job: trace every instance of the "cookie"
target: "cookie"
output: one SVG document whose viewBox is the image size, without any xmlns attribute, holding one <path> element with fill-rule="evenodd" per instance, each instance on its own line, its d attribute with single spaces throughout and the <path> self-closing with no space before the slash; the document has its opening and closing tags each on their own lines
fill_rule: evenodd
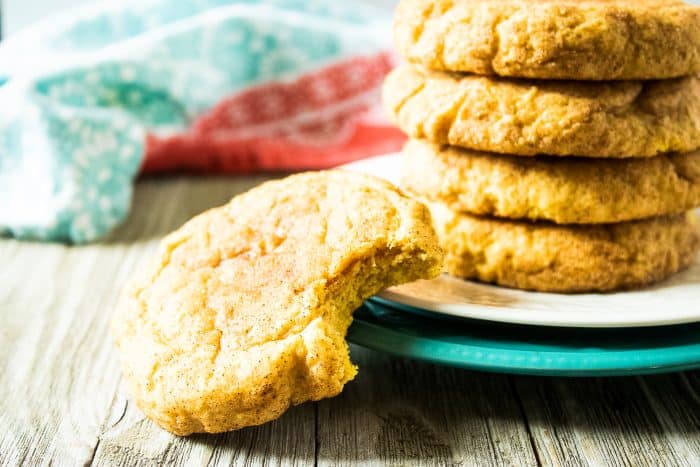
<svg viewBox="0 0 700 467">
<path fill-rule="evenodd" d="M 668 152 L 688 152 L 700 148 L 700 78 L 692 77 L 661 81 L 591 83 L 587 82 L 518 80 L 429 71 L 406 65 L 391 71 L 385 82 L 383 96 L 385 106 L 399 127 L 411 137 L 483 151 L 529 156 L 541 154 L 562 156 L 615 157 L 649 157 Z"/>
<path fill-rule="evenodd" d="M 279 417 L 289 406 L 336 395 L 357 372 L 350 360 L 345 337 L 352 313 L 366 298 L 391 285 L 434 276 L 440 272 L 443 259 L 427 208 L 386 182 L 367 176 L 337 170 L 302 174 L 267 183 L 232 199 L 227 205 L 200 214 L 163 240 L 153 261 L 126 288 L 111 325 L 121 356 L 123 372 L 138 406 L 160 426 L 180 436 L 196 432 L 220 432 L 260 424 Z"/>
<path fill-rule="evenodd" d="M 693 212 L 672 216 L 614 224 L 604 224 L 593 226 L 571 226 L 523 221 L 502 220 L 457 213 L 439 204 L 432 203 L 431 207 L 437 232 L 446 253 L 446 268 L 451 275 L 522 289 L 551 292 L 602 292 L 639 287 L 659 281 L 688 266 L 694 261 L 700 242 L 697 219 Z"/>
<path fill-rule="evenodd" d="M 452 210 L 482 215 L 519 219 L 548 220 L 561 224 L 590 224 L 618 222 L 679 213 L 700 206 L 700 151 L 641 159 L 603 159 L 524 157 L 500 155 L 412 140 L 403 149 L 402 186 L 419 197 L 446 204 Z"/>
<path fill-rule="evenodd" d="M 393 30 L 395 44 L 402 55 L 410 61 L 432 69 L 528 78 L 590 80 L 643 80 L 679 77 L 700 72 L 700 7 L 673 0 L 611 0 L 607 1 L 539 0 L 402 0 L 396 11 Z"/>
</svg>

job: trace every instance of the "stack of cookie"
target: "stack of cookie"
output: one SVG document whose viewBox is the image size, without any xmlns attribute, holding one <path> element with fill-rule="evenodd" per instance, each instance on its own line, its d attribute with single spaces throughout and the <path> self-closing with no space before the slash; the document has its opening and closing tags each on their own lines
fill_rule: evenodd
<svg viewBox="0 0 700 467">
<path fill-rule="evenodd" d="M 402 0 L 395 14 L 394 33 L 396 45 L 409 64 L 398 67 L 386 80 L 383 100 L 398 126 L 413 139 L 405 146 L 403 187 L 428 202 L 447 257 L 447 269 L 453 275 L 525 289 L 561 292 L 606 291 L 636 287 L 663 279 L 694 262 L 700 241 L 693 208 L 700 206 L 700 17 L 700 8 L 669 0 L 557 0 Z"/>
</svg>

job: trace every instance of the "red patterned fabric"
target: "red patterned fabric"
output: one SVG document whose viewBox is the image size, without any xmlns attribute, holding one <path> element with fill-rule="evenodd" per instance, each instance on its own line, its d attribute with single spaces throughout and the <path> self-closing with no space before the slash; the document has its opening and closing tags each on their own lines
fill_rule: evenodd
<svg viewBox="0 0 700 467">
<path fill-rule="evenodd" d="M 399 150 L 406 137 L 384 119 L 379 103 L 379 97 L 382 81 L 395 62 L 389 52 L 371 56 L 356 57 L 304 75 L 292 82 L 274 82 L 252 87 L 228 97 L 196 120 L 187 132 L 165 136 L 153 134 L 148 135 L 142 172 L 180 171 L 243 173 L 257 171 L 285 171 L 331 167 L 365 157 Z"/>
</svg>

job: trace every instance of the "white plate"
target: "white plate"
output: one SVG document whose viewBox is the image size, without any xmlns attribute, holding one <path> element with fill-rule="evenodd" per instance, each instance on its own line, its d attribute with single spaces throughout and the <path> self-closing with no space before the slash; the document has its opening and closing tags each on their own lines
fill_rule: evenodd
<svg viewBox="0 0 700 467">
<path fill-rule="evenodd" d="M 420 281 L 391 288 L 379 294 L 379 298 L 400 304 L 448 315 L 509 323 L 573 327 L 631 327 L 676 324 L 700 321 L 700 256 L 690 268 L 657 285 L 639 290 L 605 294 L 580 294 L 572 295 L 530 292 L 467 281 L 445 275 L 431 281 Z M 401 166 L 398 154 L 389 154 L 349 164 L 345 168 L 378 176 L 397 183 Z"/>
</svg>

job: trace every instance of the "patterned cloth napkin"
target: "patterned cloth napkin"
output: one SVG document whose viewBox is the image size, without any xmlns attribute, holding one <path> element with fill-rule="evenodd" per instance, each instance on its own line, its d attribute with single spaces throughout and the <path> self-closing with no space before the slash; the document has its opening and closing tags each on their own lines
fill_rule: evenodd
<svg viewBox="0 0 700 467">
<path fill-rule="evenodd" d="M 110 2 L 45 22 L 13 37 L 0 46 L 0 116 L 0 232 L 21 238 L 81 243 L 99 238 L 124 219 L 130 206 L 133 181 L 139 172 L 186 171 L 240 173 L 264 170 L 291 170 L 329 167 L 362 157 L 397 150 L 404 137 L 383 119 L 377 105 L 380 84 L 394 61 L 388 50 L 388 19 L 384 14 L 349 2 L 306 0 L 141 0 Z"/>
</svg>

